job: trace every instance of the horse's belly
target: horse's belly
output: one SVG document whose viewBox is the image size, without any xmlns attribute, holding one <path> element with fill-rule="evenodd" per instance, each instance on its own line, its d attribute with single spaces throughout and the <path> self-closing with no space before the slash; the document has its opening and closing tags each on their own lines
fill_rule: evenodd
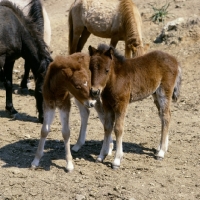
<svg viewBox="0 0 200 200">
<path fill-rule="evenodd" d="M 86 26 L 89 32 L 97 36 L 107 38 L 111 38 L 113 31 L 117 31 L 118 28 L 119 30 L 119 23 L 118 23 L 115 22 L 117 21 L 119 22 L 118 9 L 119 2 L 117 1 L 110 0 L 106 1 L 101 0 L 99 1 L 93 1 L 89 6 L 87 3 L 87 9 L 84 9 L 83 16 L 84 25 Z M 117 26 L 118 27 L 114 27 L 116 23 Z"/>
</svg>

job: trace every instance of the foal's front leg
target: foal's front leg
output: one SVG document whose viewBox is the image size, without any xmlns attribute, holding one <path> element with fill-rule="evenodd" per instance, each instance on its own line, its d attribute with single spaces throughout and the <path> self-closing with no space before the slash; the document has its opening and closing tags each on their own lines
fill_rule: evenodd
<svg viewBox="0 0 200 200">
<path fill-rule="evenodd" d="M 123 153 L 122 138 L 124 131 L 124 126 L 125 112 L 127 111 L 123 110 L 125 111 L 116 112 L 115 115 L 115 123 L 114 130 L 116 138 L 116 151 L 114 160 L 112 166 L 113 169 L 116 169 L 120 167 L 120 163 L 122 159 L 123 155 Z"/>
<path fill-rule="evenodd" d="M 66 161 L 67 163 L 66 168 L 68 172 L 71 172 L 74 168 L 74 166 L 72 162 L 72 157 L 70 149 L 70 137 L 69 120 L 69 111 L 66 107 L 65 109 L 61 109 L 59 110 L 61 123 L 62 127 L 62 133 L 64 141 L 65 148 L 66 154 Z"/>
<path fill-rule="evenodd" d="M 87 128 L 87 124 L 90 112 L 88 108 L 87 108 L 77 100 L 75 98 L 75 101 L 79 109 L 80 114 L 81 118 L 81 126 L 79 134 L 79 137 L 76 144 L 72 147 L 72 150 L 76 152 L 85 144 L 86 134 Z"/>
<path fill-rule="evenodd" d="M 111 112 L 105 112 L 105 116 L 104 129 L 104 139 L 103 143 L 99 156 L 97 158 L 97 162 L 103 162 L 103 161 L 107 155 L 111 155 L 113 147 L 113 144 L 111 134 L 113 129 L 114 119 L 114 115 L 113 111 L 109 111 Z"/>
<path fill-rule="evenodd" d="M 50 127 L 52 123 L 55 113 L 55 109 L 56 108 L 52 109 L 45 107 L 44 110 L 44 119 L 43 124 L 41 130 L 41 135 L 39 143 L 35 157 L 31 164 L 31 167 L 34 168 L 38 166 L 40 160 L 43 155 L 44 147 L 46 139 L 47 136 L 50 131 Z"/>
</svg>

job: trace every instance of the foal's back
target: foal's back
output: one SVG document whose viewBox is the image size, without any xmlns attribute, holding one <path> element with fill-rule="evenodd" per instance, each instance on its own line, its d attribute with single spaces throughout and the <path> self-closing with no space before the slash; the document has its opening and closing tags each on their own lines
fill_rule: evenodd
<svg viewBox="0 0 200 200">
<path fill-rule="evenodd" d="M 175 57 L 163 52 L 159 51 L 153 51 L 149 53 L 137 58 L 131 59 L 126 59 L 126 60 L 124 64 L 124 70 L 126 70 L 126 74 L 130 77 L 131 99 L 131 101 L 136 101 L 144 98 L 150 95 L 156 91 L 160 86 L 161 85 L 167 89 L 168 86 L 170 91 L 172 87 L 172 90 L 174 87 L 179 68 L 179 64 Z M 128 81 L 127 76 L 126 79 Z"/>
</svg>

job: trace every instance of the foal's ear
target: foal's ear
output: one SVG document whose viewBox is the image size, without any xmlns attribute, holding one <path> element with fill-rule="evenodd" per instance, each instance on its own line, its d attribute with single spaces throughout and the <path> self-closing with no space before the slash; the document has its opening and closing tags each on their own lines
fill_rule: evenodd
<svg viewBox="0 0 200 200">
<path fill-rule="evenodd" d="M 69 78 L 73 75 L 73 71 L 69 68 L 65 68 L 67 69 L 63 69 L 63 71 L 68 78 Z"/>
<path fill-rule="evenodd" d="M 90 45 L 88 48 L 90 56 L 94 55 L 97 51 L 97 49 L 96 49 Z"/>
<path fill-rule="evenodd" d="M 114 49 L 111 47 L 103 54 L 111 58 L 112 59 L 114 53 Z"/>
</svg>

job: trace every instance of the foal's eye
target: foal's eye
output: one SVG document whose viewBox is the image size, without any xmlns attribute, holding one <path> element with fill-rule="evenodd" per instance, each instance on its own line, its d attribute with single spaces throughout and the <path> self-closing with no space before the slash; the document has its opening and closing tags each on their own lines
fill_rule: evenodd
<svg viewBox="0 0 200 200">
<path fill-rule="evenodd" d="M 109 71 L 109 69 L 104 70 L 106 71 L 107 74 Z"/>
</svg>

